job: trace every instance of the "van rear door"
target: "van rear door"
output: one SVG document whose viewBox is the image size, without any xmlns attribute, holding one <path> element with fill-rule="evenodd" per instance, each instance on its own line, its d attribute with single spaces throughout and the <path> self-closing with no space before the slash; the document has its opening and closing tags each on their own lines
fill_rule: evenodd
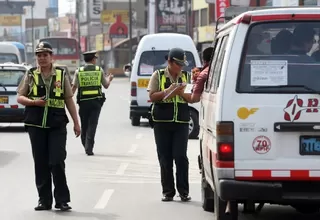
<svg viewBox="0 0 320 220">
<path fill-rule="evenodd" d="M 242 24 L 240 30 L 248 30 L 244 51 L 237 78 L 230 76 L 236 72 L 238 67 L 228 67 L 228 79 L 233 79 L 226 82 L 224 93 L 224 98 L 222 115 L 223 121 L 234 121 L 234 158 L 235 178 L 242 180 L 303 180 L 320 179 L 320 92 L 320 58 L 318 51 L 311 56 L 306 55 L 314 45 L 314 35 L 319 31 L 320 21 L 313 16 L 309 21 L 299 21 L 299 15 L 295 14 L 297 20 L 292 20 L 288 13 L 288 21 L 283 21 L 285 16 L 281 16 L 282 21 L 270 21 L 270 16 L 258 16 L 252 20 L 258 20 L 262 23 L 257 23 L 245 28 Z M 273 39 L 270 44 L 270 49 L 263 50 L 259 45 L 263 40 L 267 32 Z"/>
</svg>

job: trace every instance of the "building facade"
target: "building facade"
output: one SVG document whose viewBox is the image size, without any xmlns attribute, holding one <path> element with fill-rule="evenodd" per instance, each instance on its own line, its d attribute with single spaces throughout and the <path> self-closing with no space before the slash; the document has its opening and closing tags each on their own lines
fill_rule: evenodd
<svg viewBox="0 0 320 220">
<path fill-rule="evenodd" d="M 79 7 L 80 31 L 82 39 L 86 38 L 86 50 L 96 49 L 96 36 L 103 34 L 105 43 L 103 47 L 106 50 L 110 48 L 109 28 L 112 23 L 114 19 L 105 19 L 110 15 L 112 16 L 117 13 L 121 13 L 122 14 L 127 13 L 126 18 L 123 18 L 123 22 L 129 25 L 129 23 L 127 19 L 129 11 L 129 0 L 124 0 L 120 1 L 114 0 L 79 0 Z M 147 9 L 146 11 L 147 0 L 132 0 L 132 15 L 133 35 L 137 35 L 137 29 L 147 29 Z M 114 39 L 113 42 L 114 44 L 124 39 Z M 103 39 L 102 36 L 97 36 L 98 39 Z M 104 20 L 100 19 L 103 17 L 105 18 Z"/>
</svg>

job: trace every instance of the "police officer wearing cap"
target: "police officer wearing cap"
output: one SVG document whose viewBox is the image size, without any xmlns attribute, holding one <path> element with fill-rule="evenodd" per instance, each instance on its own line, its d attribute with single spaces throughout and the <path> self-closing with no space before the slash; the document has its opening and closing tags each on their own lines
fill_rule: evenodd
<svg viewBox="0 0 320 220">
<path fill-rule="evenodd" d="M 189 191 L 189 179 L 188 181 L 189 164 L 187 154 L 187 150 L 189 131 L 189 125 L 190 115 L 188 103 L 180 96 L 184 93 L 185 84 L 191 82 L 191 77 L 189 73 L 182 70 L 183 66 L 187 66 L 188 64 L 184 50 L 177 48 L 172 48 L 166 58 L 169 65 L 164 69 L 158 70 L 153 73 L 149 82 L 148 89 L 150 99 L 153 103 L 151 112 L 151 116 L 154 124 L 154 133 L 159 163 L 160 163 L 161 173 L 162 193 L 163 195 L 162 202 L 172 201 L 176 193 L 174 184 L 173 169 L 173 161 L 175 161 L 176 169 L 176 185 L 181 201 L 185 202 L 190 200 Z"/>
<path fill-rule="evenodd" d="M 82 128 L 81 133 L 81 141 L 87 155 L 89 156 L 94 155 L 93 150 L 95 141 L 95 136 L 99 118 L 101 109 L 105 100 L 105 95 L 102 91 L 101 85 L 106 89 L 108 88 L 113 78 L 113 75 L 106 76 L 102 68 L 96 65 L 97 59 L 97 51 L 90 51 L 83 54 L 86 64 L 78 69 L 75 73 L 72 89 L 74 93 L 78 88 L 77 97 L 77 102 L 79 105 L 79 112 L 81 123 Z"/>
<path fill-rule="evenodd" d="M 40 42 L 36 47 L 35 53 L 38 67 L 34 67 L 27 71 L 17 90 L 18 95 L 17 102 L 25 106 L 25 116 L 24 123 L 30 139 L 34 161 L 36 185 L 39 197 L 38 206 L 34 207 L 36 211 L 47 210 L 51 210 L 53 201 L 52 190 L 52 180 L 53 178 L 54 188 L 55 208 L 65 211 L 72 208 L 67 204 L 70 202 L 70 195 L 66 179 L 65 169 L 66 149 L 67 130 L 66 126 L 69 121 L 65 109 L 66 106 L 73 120 L 75 134 L 78 138 L 81 132 L 74 101 L 70 82 L 63 69 L 53 66 L 52 59 L 53 50 L 50 44 L 46 42 Z"/>
</svg>

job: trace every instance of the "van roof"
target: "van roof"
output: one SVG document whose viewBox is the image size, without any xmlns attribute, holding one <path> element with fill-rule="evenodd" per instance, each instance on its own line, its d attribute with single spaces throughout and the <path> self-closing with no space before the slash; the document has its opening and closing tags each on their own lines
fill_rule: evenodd
<svg viewBox="0 0 320 220">
<path fill-rule="evenodd" d="M 191 37 L 187 35 L 183 34 L 171 33 L 159 33 L 155 34 L 149 34 L 144 36 L 141 40 L 138 45 L 137 52 L 141 50 L 170 50 L 171 48 L 178 47 L 183 47 L 182 49 L 191 51 L 195 49 L 195 46 L 193 41 Z"/>
<path fill-rule="evenodd" d="M 240 14 L 222 26 L 218 31 L 220 31 L 236 24 L 240 22 L 238 21 L 244 17 L 244 16 L 249 15 L 256 16 L 254 15 L 259 15 L 263 16 L 263 15 L 267 16 L 278 15 L 294 15 L 298 14 L 309 15 L 307 14 L 314 15 L 319 15 L 320 13 L 320 7 L 289 7 L 271 8 L 263 9 L 263 7 L 255 7 L 257 8 L 251 7 L 240 7 L 237 9 L 235 9 L 235 12 L 230 12 L 230 10 L 236 8 L 234 7 L 230 7 L 229 11 L 227 9 L 226 13 L 229 17 L 228 13 L 231 13 L 230 14 L 239 12 L 240 10 L 244 10 L 244 8 L 250 9 L 250 11 L 247 11 Z M 314 17 L 310 17 L 311 20 Z M 259 10 L 254 10 L 257 9 Z"/>
<path fill-rule="evenodd" d="M 27 66 L 22 64 L 16 64 L 11 62 L 7 62 L 5 63 L 0 63 L 0 68 L 7 67 L 15 67 L 15 69 L 18 68 L 23 69 L 27 69 Z"/>
</svg>

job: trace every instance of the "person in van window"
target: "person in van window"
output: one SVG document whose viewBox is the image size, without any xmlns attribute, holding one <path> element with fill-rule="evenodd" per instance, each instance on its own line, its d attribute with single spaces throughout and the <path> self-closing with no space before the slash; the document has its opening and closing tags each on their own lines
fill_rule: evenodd
<svg viewBox="0 0 320 220">
<path fill-rule="evenodd" d="M 254 26 L 251 30 L 251 31 L 248 38 L 247 45 L 247 54 L 254 55 L 262 55 L 265 53 L 258 48 L 259 44 L 263 41 L 263 32 L 262 28 L 258 26 Z"/>
<path fill-rule="evenodd" d="M 310 25 L 306 24 L 300 24 L 294 29 L 292 43 L 290 54 L 299 55 L 307 55 L 307 54 L 311 49 L 314 43 L 315 38 L 314 40 L 315 32 L 314 30 Z"/>
<path fill-rule="evenodd" d="M 187 154 L 187 149 L 189 134 L 189 125 L 190 115 L 188 103 L 179 95 L 182 94 L 185 87 L 184 83 L 191 83 L 191 77 L 189 73 L 182 70 L 183 66 L 189 65 L 186 59 L 185 51 L 179 48 L 172 48 L 169 52 L 167 59 L 169 65 L 164 69 L 158 70 L 153 73 L 150 79 L 148 87 L 149 95 L 150 99 L 153 103 L 151 115 L 153 121 L 155 141 L 156 142 L 158 158 L 160 164 L 162 191 L 163 196 L 162 201 L 165 202 L 173 201 L 176 191 L 174 186 L 173 167 L 173 161 L 175 161 L 176 167 L 176 181 L 177 189 L 179 193 L 181 201 L 186 202 L 190 200 L 189 191 L 189 182 L 188 178 L 189 168 L 189 164 Z"/>
<path fill-rule="evenodd" d="M 283 29 L 285 30 L 281 30 L 276 36 L 276 37 L 271 40 L 271 53 L 275 55 L 285 54 L 288 53 L 291 47 L 291 46 L 293 35 L 289 30 Z"/>
<path fill-rule="evenodd" d="M 205 82 L 207 81 L 209 68 L 210 62 L 211 57 L 214 50 L 214 48 L 213 47 L 209 47 L 205 49 L 202 54 L 203 62 L 203 66 L 202 70 L 197 78 L 196 82 L 194 84 L 193 90 L 191 95 L 189 94 L 183 94 L 183 97 L 191 103 L 199 102 L 203 91 L 204 90 Z"/>
<path fill-rule="evenodd" d="M 199 67 L 194 67 L 192 70 L 192 79 L 193 83 L 195 83 L 197 79 L 197 78 L 199 75 L 201 71 Z"/>
</svg>

